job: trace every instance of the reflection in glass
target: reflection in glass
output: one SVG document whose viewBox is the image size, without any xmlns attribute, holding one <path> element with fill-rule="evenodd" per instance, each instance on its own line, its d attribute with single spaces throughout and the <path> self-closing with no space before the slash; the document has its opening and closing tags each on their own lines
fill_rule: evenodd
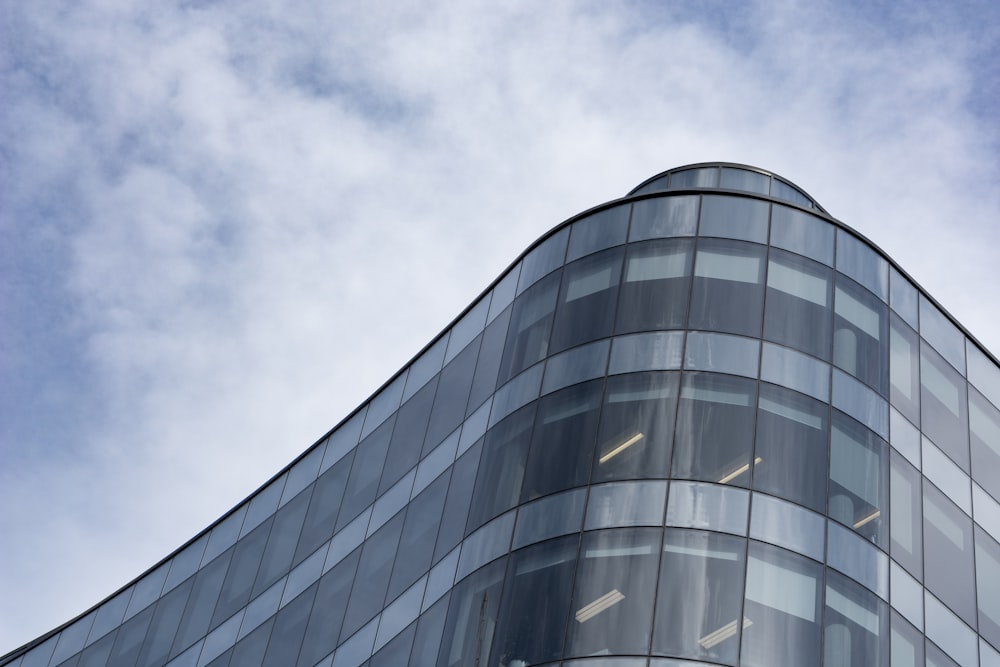
<svg viewBox="0 0 1000 667">
<path fill-rule="evenodd" d="M 496 561 L 463 580 L 451 593 L 449 608 L 437 661 L 437 667 L 463 667 L 476 664 L 485 665 L 492 646 L 504 577 L 506 558 Z"/>
<path fill-rule="evenodd" d="M 487 434 L 483 449 L 482 459 L 469 513 L 467 533 L 515 505 L 520 495 L 532 424 L 534 420 L 535 404 L 531 404 L 509 416 L 490 430 Z"/>
<path fill-rule="evenodd" d="M 699 242 L 694 269 L 694 281 L 691 299 L 689 325 L 690 329 L 703 329 L 740 334 L 756 337 L 760 337 L 763 300 L 763 276 L 765 247 L 734 241 L 704 239 Z"/>
<path fill-rule="evenodd" d="M 872 248 L 864 242 L 842 229 L 837 229 L 837 249 L 836 262 L 838 271 L 846 275 L 875 294 L 884 302 L 888 302 L 888 262 Z"/>
<path fill-rule="evenodd" d="M 834 311 L 833 360 L 835 365 L 854 376 L 883 395 L 888 393 L 888 341 L 887 308 L 881 301 L 851 281 L 840 278 L 837 282 Z"/>
<path fill-rule="evenodd" d="M 979 633 L 994 644 L 1000 645 L 1000 545 L 981 528 L 977 526 L 975 530 L 975 554 L 979 615 Z"/>
<path fill-rule="evenodd" d="M 645 654 L 649 645 L 660 546 L 661 530 L 657 528 L 598 531 L 585 534 L 582 546 L 565 653 L 566 657 L 614 654 Z"/>
<path fill-rule="evenodd" d="M 813 259 L 829 266 L 833 265 L 834 245 L 834 225 L 801 211 L 786 206 L 772 205 L 771 246 L 782 248 Z"/>
<path fill-rule="evenodd" d="M 629 245 L 618 305 L 616 332 L 623 333 L 648 330 L 682 328 L 687 316 L 688 296 L 690 289 L 693 242 L 689 239 L 667 239 Z"/>
<path fill-rule="evenodd" d="M 890 384 L 890 395 L 891 403 L 912 422 L 918 423 L 920 414 L 919 349 L 919 339 L 916 333 L 903 323 L 901 319 L 894 315 L 891 319 L 889 352 Z"/>
<path fill-rule="evenodd" d="M 924 433 L 965 471 L 969 473 L 969 465 L 967 387 L 966 382 L 946 361 L 924 342 L 921 346 L 921 426 Z"/>
<path fill-rule="evenodd" d="M 746 541 L 741 538 L 698 531 L 665 529 L 653 643 L 654 654 L 709 660 L 731 665 L 736 664 L 741 632 L 756 622 L 749 613 L 741 614 Z"/>
<path fill-rule="evenodd" d="M 831 438 L 830 460 L 829 515 L 881 547 L 886 547 L 886 519 L 882 512 L 886 507 L 888 488 L 888 446 L 873 433 L 852 420 L 835 411 Z"/>
<path fill-rule="evenodd" d="M 894 450 L 891 454 L 890 481 L 890 545 L 892 557 L 918 579 L 922 579 L 922 536 L 921 481 L 920 472 L 908 463 L 904 457 Z"/>
<path fill-rule="evenodd" d="M 499 386 L 529 366 L 545 357 L 549 348 L 549 338 L 553 314 L 558 294 L 561 272 L 555 272 L 535 285 L 518 297 L 513 306 L 504 354 L 497 380 Z"/>
<path fill-rule="evenodd" d="M 567 260 L 569 262 L 594 252 L 625 243 L 631 208 L 628 204 L 603 210 L 575 222 L 571 228 Z"/>
<path fill-rule="evenodd" d="M 683 170 L 674 172 L 670 175 L 670 187 L 673 189 L 699 187 L 718 187 L 719 167 L 704 167 Z"/>
<path fill-rule="evenodd" d="M 743 169 L 723 167 L 721 173 L 720 188 L 740 190 L 767 195 L 770 189 L 770 178 L 768 175 Z"/>
<path fill-rule="evenodd" d="M 850 667 L 856 665 L 871 667 L 885 666 L 889 664 L 889 644 L 883 640 L 888 624 L 888 606 L 873 594 L 834 572 L 829 572 L 827 581 L 824 632 L 824 667 Z"/>
<path fill-rule="evenodd" d="M 661 197 L 634 202 L 629 238 L 631 242 L 658 238 L 681 236 L 693 236 L 696 230 L 699 200 L 698 196 L 683 196 L 679 197 Z"/>
<path fill-rule="evenodd" d="M 828 361 L 830 354 L 832 283 L 832 271 L 823 265 L 773 249 L 768 265 L 767 288 L 764 322 L 764 338 L 798 349 Z"/>
<path fill-rule="evenodd" d="M 972 520 L 931 484 L 925 484 L 923 489 L 924 581 L 926 588 L 937 596 L 967 623 L 975 628 L 977 616 L 975 604 L 976 594 Z"/>
<path fill-rule="evenodd" d="M 971 456 L 973 476 L 980 485 L 995 497 L 1000 497 L 1000 412 L 978 392 L 973 389 L 969 391 L 969 415 L 971 443 Z"/>
<path fill-rule="evenodd" d="M 623 249 L 615 248 L 584 258 L 566 266 L 553 328 L 550 351 L 555 352 L 592 340 L 610 335 L 613 327 L 615 308 L 622 265 Z"/>
<path fill-rule="evenodd" d="M 702 204 L 699 228 L 699 236 L 713 236 L 751 241 L 757 243 L 767 243 L 768 231 L 769 206 L 767 202 L 749 198 L 718 195 L 705 195 L 702 200 Z"/>
</svg>

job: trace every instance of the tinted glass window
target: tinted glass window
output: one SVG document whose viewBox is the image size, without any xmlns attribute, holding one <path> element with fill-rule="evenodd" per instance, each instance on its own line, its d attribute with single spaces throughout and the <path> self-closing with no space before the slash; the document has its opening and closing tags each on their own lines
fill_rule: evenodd
<svg viewBox="0 0 1000 667">
<path fill-rule="evenodd" d="M 626 239 L 631 208 L 629 204 L 604 210 L 574 223 L 571 230 L 567 258 L 567 263 L 588 254 L 624 243 Z"/>
<path fill-rule="evenodd" d="M 746 335 L 756 337 L 760 336 L 763 304 L 763 280 L 765 247 L 732 241 L 706 239 L 699 242 L 694 269 L 694 280 L 690 308 L 689 327 L 693 329 L 705 329 Z"/>
<path fill-rule="evenodd" d="M 559 290 L 560 273 L 556 272 L 538 283 L 516 299 L 513 307 L 503 359 L 497 383 L 502 384 L 518 373 L 546 356 L 549 348 L 549 340 L 553 315 Z"/>
<path fill-rule="evenodd" d="M 553 330 L 550 348 L 553 353 L 584 342 L 607 336 L 612 332 L 622 261 L 623 250 L 618 248 L 587 257 L 568 265 L 565 269 Z"/>
<path fill-rule="evenodd" d="M 693 243 L 687 239 L 670 239 L 630 245 L 628 249 L 619 300 L 616 332 L 630 332 L 655 329 L 682 328 L 686 318 L 690 287 Z"/>
<path fill-rule="evenodd" d="M 717 195 L 704 195 L 702 201 L 699 229 L 699 236 L 713 236 L 745 240 L 760 243 L 766 243 L 768 238 L 769 203 L 749 198 Z"/>
<path fill-rule="evenodd" d="M 891 458 L 890 479 L 890 536 L 892 557 L 918 579 L 922 579 L 922 536 L 921 479 L 920 472 L 908 463 L 902 455 L 893 450 Z"/>
<path fill-rule="evenodd" d="M 679 236 L 691 236 L 695 234 L 697 224 L 699 197 L 695 196 L 684 196 L 680 197 L 663 197 L 638 201 L 633 204 L 632 221 L 628 240 L 633 241 Z"/>
<path fill-rule="evenodd" d="M 919 354 L 919 339 L 916 333 L 903 323 L 901 319 L 894 315 L 891 319 L 890 338 L 890 395 L 891 403 L 912 422 L 919 423 L 920 409 Z"/>
<path fill-rule="evenodd" d="M 500 559 L 476 572 L 457 585 L 452 592 L 437 661 L 437 667 L 463 667 L 476 664 L 486 664 L 492 647 L 503 583 L 506 559 Z"/>
<path fill-rule="evenodd" d="M 932 485 L 925 483 L 923 524 L 924 542 L 924 585 L 969 624 L 975 626 L 976 622 L 975 571 L 973 560 L 973 541 L 972 520 Z"/>
<path fill-rule="evenodd" d="M 835 412 L 831 436 L 830 455 L 829 515 L 876 544 L 885 547 L 887 517 L 883 515 L 888 498 L 888 445 L 873 433 L 856 422 Z"/>
<path fill-rule="evenodd" d="M 438 378 L 436 377 L 422 388 L 399 409 L 378 487 L 378 495 L 389 488 L 417 463 L 420 457 L 428 423 L 438 384 Z"/>
<path fill-rule="evenodd" d="M 889 664 L 889 646 L 886 638 L 888 626 L 888 607 L 873 594 L 842 576 L 830 571 L 828 575 L 824 629 L 824 667 L 849 667 L 855 665 L 870 667 L 885 666 Z"/>
<path fill-rule="evenodd" d="M 883 395 L 888 393 L 888 309 L 883 303 L 865 290 L 845 279 L 839 279 L 836 286 L 834 328 L 834 365 L 851 374 Z"/>
<path fill-rule="evenodd" d="M 995 497 L 1000 498 L 1000 412 L 975 390 L 969 390 L 969 412 L 973 477 L 989 492 Z"/>
<path fill-rule="evenodd" d="M 487 433 L 483 449 L 482 460 L 469 514 L 467 533 L 515 505 L 521 493 L 528 448 L 531 440 L 531 429 L 534 421 L 535 403 L 507 417 Z"/>
<path fill-rule="evenodd" d="M 830 358 L 832 282 L 832 271 L 823 265 L 775 250 L 771 252 L 768 268 L 764 331 L 765 338 L 803 351 L 826 360 Z"/>
<path fill-rule="evenodd" d="M 923 432 L 964 470 L 969 472 L 967 385 L 963 378 L 932 349 L 924 342 L 921 346 L 920 378 L 921 384 L 921 427 Z"/>
</svg>

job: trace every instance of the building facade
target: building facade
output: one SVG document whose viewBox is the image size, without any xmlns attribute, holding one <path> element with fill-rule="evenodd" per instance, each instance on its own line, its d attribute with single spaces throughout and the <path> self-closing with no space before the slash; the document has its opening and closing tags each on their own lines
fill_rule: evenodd
<svg viewBox="0 0 1000 667">
<path fill-rule="evenodd" d="M 509 667 L 889 666 L 1000 666 L 1000 371 L 995 360 L 885 256 L 790 183 L 760 169 L 713 162 L 658 174 L 624 197 L 571 218 L 540 239 L 446 330 L 364 404 L 246 501 L 132 583 L 68 624 L 0 660 L 14 667 L 144 666 Z"/>
</svg>

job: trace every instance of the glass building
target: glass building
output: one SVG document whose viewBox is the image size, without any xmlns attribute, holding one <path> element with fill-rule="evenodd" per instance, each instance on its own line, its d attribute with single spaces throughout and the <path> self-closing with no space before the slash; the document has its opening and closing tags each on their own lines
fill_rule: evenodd
<svg viewBox="0 0 1000 667">
<path fill-rule="evenodd" d="M 626 196 L 575 216 L 541 238 L 448 327 L 365 403 L 243 503 L 133 582 L 69 623 L 0 659 L 13 667 L 163 666 L 496 667 L 910 666 L 1000 666 L 1000 370 L 995 359 L 882 253 L 789 182 L 760 169 L 714 162 L 676 169 L 651 178 Z"/>
</svg>

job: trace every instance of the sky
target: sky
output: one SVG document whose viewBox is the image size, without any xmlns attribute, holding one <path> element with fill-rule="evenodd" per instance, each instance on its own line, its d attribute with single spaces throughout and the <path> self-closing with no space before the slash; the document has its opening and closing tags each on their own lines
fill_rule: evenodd
<svg viewBox="0 0 1000 667">
<path fill-rule="evenodd" d="M 580 211 L 618 197 L 658 171 L 694 162 L 721 160 L 763 166 L 797 183 L 837 217 L 879 245 L 994 353 L 1000 353 L 996 252 L 1000 241 L 1000 9 L 995 0 L 957 0 L 953 3 L 832 1 L 564 2 L 315 1 L 290 7 L 272 0 L 137 3 L 120 0 L 0 0 L 0 509 L 0 655 L 81 613 L 153 565 L 251 493 L 362 402 L 452 320 L 537 237 Z"/>
</svg>

